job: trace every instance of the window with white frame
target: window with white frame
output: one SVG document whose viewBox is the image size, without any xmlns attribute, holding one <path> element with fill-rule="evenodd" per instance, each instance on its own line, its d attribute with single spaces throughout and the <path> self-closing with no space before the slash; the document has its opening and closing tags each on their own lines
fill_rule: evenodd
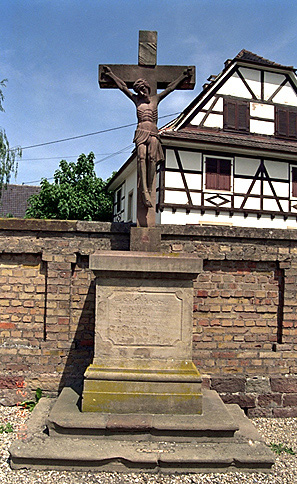
<svg viewBox="0 0 297 484">
<path fill-rule="evenodd" d="M 205 156 L 205 189 L 216 190 L 231 191 L 231 173 L 232 161 L 231 159 L 223 158 L 212 156 Z"/>
</svg>

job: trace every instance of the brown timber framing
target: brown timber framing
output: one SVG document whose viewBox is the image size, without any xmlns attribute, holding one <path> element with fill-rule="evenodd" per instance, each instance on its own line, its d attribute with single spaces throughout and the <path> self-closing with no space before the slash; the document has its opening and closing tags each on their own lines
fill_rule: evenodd
<svg viewBox="0 0 297 484">
<path fill-rule="evenodd" d="M 206 89 L 210 91 L 207 95 L 204 91 L 198 96 L 197 96 L 184 112 L 185 117 L 195 106 L 201 97 L 202 98 L 205 94 L 205 100 L 204 98 L 199 107 L 199 111 L 205 112 L 207 111 L 203 111 L 204 106 L 208 103 L 212 96 L 216 96 L 216 93 L 229 78 L 236 72 L 239 76 L 250 93 L 253 101 L 261 102 L 267 104 L 271 104 L 273 98 L 287 82 L 289 83 L 297 95 L 297 87 L 292 80 L 289 74 L 282 74 L 286 77 L 283 82 L 270 97 L 267 101 L 264 98 L 264 76 L 265 72 L 270 73 L 279 73 L 279 68 L 270 68 L 266 65 L 261 68 L 256 64 L 251 67 L 252 62 L 247 62 L 247 66 L 245 61 L 239 61 L 233 65 L 228 74 L 224 77 L 225 70 L 221 72 L 222 77 L 215 86 L 215 91 L 211 88 L 215 85 L 212 82 Z M 250 87 L 246 82 L 241 72 L 239 71 L 240 67 L 260 71 L 261 93 L 261 99 L 257 98 Z M 196 109 L 185 120 L 181 122 L 179 129 L 183 128 L 193 120 L 197 113 Z M 289 71 L 293 71 L 290 67 Z M 286 66 L 282 66 L 283 69 Z"/>
<path fill-rule="evenodd" d="M 250 87 L 246 81 L 244 77 L 240 71 L 240 68 L 238 67 L 235 72 L 237 72 L 236 73 L 242 81 L 247 89 L 250 93 L 252 97 L 252 99 L 254 99 L 256 100 L 257 98 L 253 91 Z"/>
<path fill-rule="evenodd" d="M 220 111 L 214 111 L 213 109 L 217 103 L 219 99 L 219 96 L 214 96 L 215 98 L 213 102 L 209 108 L 210 109 L 206 110 L 201 109 L 201 112 L 205 112 L 205 116 L 202 119 L 199 125 L 199 126 L 203 126 L 206 120 L 210 113 L 215 114 L 222 114 L 222 112 Z"/>
<path fill-rule="evenodd" d="M 216 90 L 219 90 L 222 85 L 231 77 L 236 70 L 236 65 L 234 65 L 230 70 L 230 72 L 218 82 L 216 86 Z M 179 129 L 183 128 L 185 124 L 189 124 L 196 115 L 198 110 L 194 110 L 192 114 L 186 119 L 184 121 L 181 125 Z M 201 109 L 204 107 L 215 94 L 211 91 L 205 98 L 201 103 L 200 108 Z M 189 105 L 188 109 L 190 110 L 192 105 L 195 106 L 196 102 L 197 104 L 198 99 L 197 98 Z M 202 91 L 201 96 L 204 92 Z"/>
<path fill-rule="evenodd" d="M 192 205 L 192 201 L 189 189 L 187 183 L 181 160 L 179 153 L 177 149 L 174 150 L 174 151 L 177 162 L 182 178 L 185 189 L 187 196 L 189 205 Z"/>
<path fill-rule="evenodd" d="M 261 90 L 261 100 L 264 100 L 264 72 L 262 69 L 260 74 Z"/>
<path fill-rule="evenodd" d="M 226 153 L 200 150 L 202 169 L 192 170 L 185 169 L 178 162 L 178 158 L 180 161 L 179 151 L 186 151 L 195 152 L 195 149 L 183 148 L 173 148 L 167 147 L 167 150 L 172 150 L 175 154 L 177 162 L 179 168 L 166 168 L 164 163 L 160 171 L 160 202 L 158 207 L 161 211 L 168 207 L 174 211 L 179 208 L 188 210 L 201 211 L 202 214 L 206 211 L 225 212 L 229 212 L 231 217 L 234 213 L 241 213 L 245 215 L 254 214 L 258 216 L 267 215 L 273 218 L 280 216 L 284 218 L 293 217 L 297 219 L 297 212 L 291 212 L 291 205 L 297 203 L 297 201 L 291 201 L 290 195 L 290 188 L 291 166 L 297 166 L 297 159 L 296 163 L 285 160 L 283 161 L 288 164 L 288 170 L 287 179 L 274 177 L 270 177 L 265 166 L 265 162 L 270 161 L 276 162 L 275 158 L 257 157 L 250 155 L 245 155 L 245 157 L 259 160 L 259 165 L 254 176 L 235 173 L 235 160 L 236 154 L 229 155 Z M 204 190 L 203 181 L 203 161 L 205 156 L 229 157 L 232 162 L 233 167 L 232 172 L 233 179 L 240 179 L 251 180 L 250 186 L 247 192 L 228 192 L 217 190 Z M 194 205 L 190 200 L 188 204 L 181 204 L 165 203 L 165 190 L 179 192 L 184 191 L 188 194 L 186 188 L 184 189 L 165 186 L 165 171 L 181 173 L 183 180 L 185 180 L 185 173 L 193 173 L 201 175 L 201 187 L 194 189 L 187 189 L 191 192 L 201 194 L 201 205 Z M 224 207 L 219 204 L 205 205 L 205 194 L 209 195 L 226 196 L 230 197 L 231 207 Z M 278 196 L 272 182 L 282 183 L 288 186 L 288 196 Z M 259 199 L 261 209 L 247 209 L 244 206 L 248 198 Z M 264 200 L 275 200 L 279 208 L 279 211 L 273 211 L 264 209 Z M 257 180 L 260 181 L 261 189 L 259 194 L 252 194 L 251 192 Z M 268 182 L 273 195 L 264 195 L 264 182 Z M 235 197 L 244 197 L 240 207 L 234 207 L 234 203 Z M 285 211 L 281 205 L 281 201 L 288 202 L 289 211 Z"/>
</svg>

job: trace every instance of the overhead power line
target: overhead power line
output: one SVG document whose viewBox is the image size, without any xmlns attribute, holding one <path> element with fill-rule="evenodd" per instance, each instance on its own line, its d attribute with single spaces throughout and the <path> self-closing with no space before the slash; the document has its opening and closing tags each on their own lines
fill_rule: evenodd
<svg viewBox="0 0 297 484">
<path fill-rule="evenodd" d="M 23 147 L 21 147 L 21 150 L 29 149 L 44 146 L 50 145 L 82 138 L 91 136 L 105 133 L 129 127 L 135 126 L 139 123 L 129 123 L 131 124 L 122 125 L 117 127 L 109 128 L 90 133 L 74 136 L 57 140 L 46 142 L 36 144 Z M 181 113 L 173 113 L 168 115 L 160 116 L 159 119 L 161 119 L 173 116 L 180 114 Z M 10 151 L 14 151 L 13 147 Z"/>
<path fill-rule="evenodd" d="M 122 149 L 108 155 L 94 163 L 95 165 L 107 160 L 108 159 L 118 154 L 122 153 L 127 150 L 132 148 L 133 146 L 133 144 L 131 144 L 123 148 Z M 38 183 L 42 180 L 40 179 L 37 180 L 24 182 L 21 184 L 24 185 L 32 183 Z M 48 177 L 50 178 L 44 177 L 45 178 L 48 180 L 52 180 L 55 178 L 53 177 Z"/>
</svg>

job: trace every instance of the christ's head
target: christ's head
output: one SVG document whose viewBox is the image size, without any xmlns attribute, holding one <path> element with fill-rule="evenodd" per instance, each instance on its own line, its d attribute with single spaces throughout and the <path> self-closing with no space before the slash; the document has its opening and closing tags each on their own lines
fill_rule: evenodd
<svg viewBox="0 0 297 484">
<path fill-rule="evenodd" d="M 148 97 L 150 95 L 151 89 L 149 84 L 146 80 L 142 79 L 138 79 L 138 80 L 134 82 L 133 87 L 134 91 L 138 94 L 144 97 Z"/>
</svg>

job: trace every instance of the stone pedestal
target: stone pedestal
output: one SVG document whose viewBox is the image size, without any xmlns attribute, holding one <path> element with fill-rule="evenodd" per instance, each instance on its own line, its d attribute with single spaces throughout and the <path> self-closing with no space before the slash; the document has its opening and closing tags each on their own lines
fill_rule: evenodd
<svg viewBox="0 0 297 484">
<path fill-rule="evenodd" d="M 198 414 L 202 412 L 201 378 L 192 361 L 192 326 L 193 280 L 201 270 L 201 260 L 187 255 L 132 252 L 104 252 L 92 255 L 90 259 L 90 268 L 96 273 L 96 309 L 95 354 L 93 364 L 89 366 L 85 374 L 82 409 L 85 412 L 172 414 Z"/>
</svg>

